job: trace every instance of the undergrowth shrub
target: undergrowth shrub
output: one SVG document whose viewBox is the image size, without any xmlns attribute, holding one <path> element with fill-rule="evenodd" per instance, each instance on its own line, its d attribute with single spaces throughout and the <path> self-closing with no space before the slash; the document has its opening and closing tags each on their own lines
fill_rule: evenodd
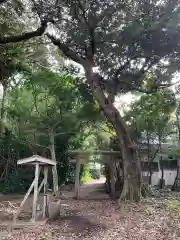
<svg viewBox="0 0 180 240">
<path fill-rule="evenodd" d="M 23 167 L 25 168 L 20 168 L 13 172 L 8 175 L 4 181 L 0 183 L 0 189 L 2 193 L 7 194 L 12 193 L 10 194 L 17 193 L 22 193 L 26 192 L 29 188 L 34 178 L 34 168 L 32 167 Z M 40 173 L 40 181 L 42 180 L 42 176 Z"/>
<path fill-rule="evenodd" d="M 81 185 L 83 183 L 85 183 L 91 180 L 92 178 L 91 177 L 90 170 L 89 166 L 84 164 L 85 165 L 81 165 L 80 177 L 80 181 Z"/>
</svg>

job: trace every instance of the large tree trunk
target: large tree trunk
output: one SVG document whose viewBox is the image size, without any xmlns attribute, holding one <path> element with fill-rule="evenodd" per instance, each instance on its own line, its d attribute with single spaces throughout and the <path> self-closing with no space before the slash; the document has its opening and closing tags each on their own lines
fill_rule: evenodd
<svg viewBox="0 0 180 240">
<path fill-rule="evenodd" d="M 164 167 L 163 162 L 163 158 L 161 155 L 160 159 L 161 165 L 161 176 L 160 183 L 160 187 L 162 190 L 165 186 L 164 175 Z M 159 149 L 161 153 L 162 151 L 161 141 L 161 137 L 159 134 Z"/>
<path fill-rule="evenodd" d="M 58 195 L 59 188 L 58 185 L 58 178 L 57 167 L 56 165 L 52 167 L 53 181 L 53 191 L 55 195 Z M 50 131 L 50 145 L 51 157 L 53 161 L 56 161 L 55 146 L 54 135 L 53 131 Z"/>
<path fill-rule="evenodd" d="M 160 184 L 160 188 L 163 189 L 164 187 L 164 168 L 162 158 L 161 156 L 161 175 Z"/>
<path fill-rule="evenodd" d="M 172 191 L 179 191 L 180 185 L 179 187 L 180 175 L 180 160 L 177 160 L 177 173 L 175 178 L 174 183 L 172 187 Z"/>
<path fill-rule="evenodd" d="M 8 87 L 8 85 L 6 84 L 2 84 L 3 90 L 3 92 L 1 102 L 0 118 L 0 134 L 2 138 L 4 131 L 4 121 L 3 123 L 5 116 L 5 104 L 6 98 Z"/>
<path fill-rule="evenodd" d="M 177 172 L 173 186 L 172 185 L 172 190 L 174 191 L 179 190 L 180 185 L 179 187 L 178 185 L 179 185 L 178 183 L 180 179 L 180 160 L 177 160 Z M 176 118 L 178 133 L 179 146 L 180 148 L 180 126 L 179 115 L 177 111 L 176 112 Z"/>
<path fill-rule="evenodd" d="M 124 181 L 123 190 L 121 195 L 120 200 L 124 200 L 139 201 L 141 196 L 141 175 L 139 158 L 135 149 L 128 148 L 128 146 L 126 143 L 123 147 L 121 143 L 121 148 L 124 153 L 123 154 L 123 163 Z"/>
<path fill-rule="evenodd" d="M 149 179 L 149 183 L 151 186 L 152 178 L 152 163 L 150 155 L 150 135 L 148 130 L 146 130 L 147 145 L 147 150 L 148 164 L 148 169 Z"/>
<path fill-rule="evenodd" d="M 106 184 L 105 182 L 106 190 L 106 191 L 109 195 L 110 191 L 110 175 L 109 166 L 106 165 L 105 168 Z"/>
<path fill-rule="evenodd" d="M 87 80 L 88 83 L 96 100 L 97 100 L 104 114 L 107 119 L 113 126 L 118 138 L 121 151 L 122 151 L 123 164 L 124 180 L 123 190 L 121 195 L 120 200 L 124 200 L 139 201 L 141 196 L 141 176 L 140 163 L 136 145 L 133 142 L 130 135 L 126 125 L 119 112 L 114 106 L 112 102 L 105 95 L 105 94 L 101 88 L 100 84 L 101 76 L 95 73 L 93 73 L 91 68 L 88 65 L 85 69 Z"/>
<path fill-rule="evenodd" d="M 153 184 L 152 183 L 152 161 L 150 161 L 149 164 L 149 185 Z"/>
</svg>

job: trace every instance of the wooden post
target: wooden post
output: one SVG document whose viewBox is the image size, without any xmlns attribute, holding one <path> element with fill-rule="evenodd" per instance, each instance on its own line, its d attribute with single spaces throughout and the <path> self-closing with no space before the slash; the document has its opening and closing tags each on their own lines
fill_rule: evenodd
<svg viewBox="0 0 180 240">
<path fill-rule="evenodd" d="M 47 209 L 48 205 L 47 207 L 47 199 L 48 201 L 47 196 L 46 194 L 45 196 L 46 192 L 47 181 L 48 173 L 48 167 L 44 167 L 44 192 L 43 207 L 43 216 L 44 218 L 47 214 Z"/>
<path fill-rule="evenodd" d="M 75 198 L 78 199 L 79 199 L 80 191 L 80 183 L 79 179 L 80 169 L 81 164 L 80 159 L 76 159 L 76 172 L 75 187 Z"/>
<path fill-rule="evenodd" d="M 36 219 L 36 210 L 38 195 L 38 187 L 39 171 L 39 163 L 36 163 L 35 168 L 35 177 L 34 192 L 33 205 L 32 220 L 33 221 L 37 220 Z"/>
<path fill-rule="evenodd" d="M 112 199 L 115 199 L 116 197 L 115 191 L 115 187 L 114 172 L 114 161 L 111 166 L 110 164 L 109 166 L 110 170 L 110 174 L 111 188 L 111 195 Z"/>
</svg>

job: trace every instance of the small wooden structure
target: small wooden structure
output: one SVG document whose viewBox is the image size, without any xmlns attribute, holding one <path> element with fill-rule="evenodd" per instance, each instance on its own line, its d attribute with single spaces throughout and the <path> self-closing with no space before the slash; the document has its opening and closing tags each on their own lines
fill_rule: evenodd
<svg viewBox="0 0 180 240">
<path fill-rule="evenodd" d="M 80 184 L 79 177 L 81 164 L 86 164 L 92 161 L 93 161 L 92 156 L 97 156 L 96 162 L 102 163 L 103 164 L 107 164 L 110 170 L 111 186 L 111 194 L 113 199 L 115 199 L 115 181 L 114 177 L 115 165 L 116 161 L 121 161 L 121 152 L 119 151 L 87 151 L 75 150 L 69 152 L 70 160 L 71 163 L 75 162 L 76 164 L 76 170 L 75 189 L 75 198 L 78 199 L 79 199 L 80 195 Z"/>
<path fill-rule="evenodd" d="M 49 165 L 51 167 L 56 165 L 56 162 L 51 160 L 37 155 L 33 155 L 33 156 L 28 158 L 22 159 L 17 162 L 18 165 L 24 165 L 22 164 L 30 165 L 34 165 L 35 167 L 35 175 L 34 179 L 22 201 L 19 208 L 14 216 L 14 219 L 13 219 L 15 222 L 20 213 L 23 207 L 23 206 L 28 198 L 28 197 L 33 189 L 34 188 L 33 204 L 32 217 L 32 221 L 35 221 L 36 219 L 37 204 L 38 196 L 42 188 L 43 187 L 44 187 L 43 210 L 43 217 L 47 216 L 47 209 L 48 205 L 47 192 L 46 194 L 47 188 L 48 169 Z M 40 172 L 42 170 L 44 174 L 44 178 L 38 188 L 38 184 Z"/>
</svg>

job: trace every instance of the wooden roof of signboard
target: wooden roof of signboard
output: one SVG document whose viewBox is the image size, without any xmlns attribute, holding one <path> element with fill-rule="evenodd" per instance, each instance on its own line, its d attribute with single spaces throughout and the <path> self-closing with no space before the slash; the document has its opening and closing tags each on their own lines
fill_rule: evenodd
<svg viewBox="0 0 180 240">
<path fill-rule="evenodd" d="M 45 158 L 38 155 L 33 155 L 33 156 L 26 158 L 18 160 L 17 163 L 18 165 L 25 164 L 34 164 L 39 163 L 41 165 L 52 165 L 52 166 L 56 165 L 56 162 L 50 159 Z"/>
</svg>

